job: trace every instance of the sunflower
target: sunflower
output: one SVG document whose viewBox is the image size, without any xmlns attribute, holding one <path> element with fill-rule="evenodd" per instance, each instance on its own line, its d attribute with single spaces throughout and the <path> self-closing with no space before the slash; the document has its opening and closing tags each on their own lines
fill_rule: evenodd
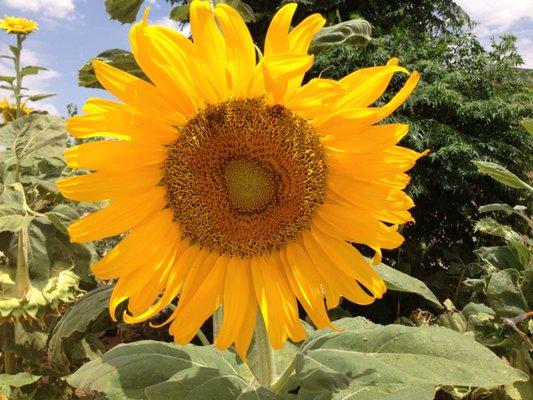
<svg viewBox="0 0 533 400">
<path fill-rule="evenodd" d="M 368 304 L 385 294 L 385 285 L 370 263 L 349 242 L 373 249 L 379 262 L 381 250 L 397 248 L 403 241 L 397 226 L 413 219 L 407 210 L 414 204 L 403 191 L 410 179 L 405 173 L 422 154 L 395 145 L 408 131 L 407 124 L 377 124 L 405 102 L 419 80 L 419 73 L 412 73 L 401 90 L 386 105 L 370 107 L 383 94 L 395 72 L 409 74 L 394 58 L 386 65 L 359 70 L 340 80 L 313 79 L 302 86 L 303 77 L 313 64 L 313 56 L 306 54 L 312 39 L 325 23 L 324 17 L 314 13 L 290 30 L 296 3 L 283 6 L 273 18 L 266 36 L 264 52 L 257 61 L 253 40 L 241 16 L 223 2 L 212 9 L 207 1 L 194 0 L 189 7 L 193 42 L 169 27 L 148 25 L 148 12 L 130 30 L 130 42 L 134 57 L 151 82 L 145 81 L 98 60 L 93 63 L 98 81 L 121 102 L 92 98 L 84 106 L 85 115 L 71 117 L 66 128 L 76 138 L 106 137 L 114 140 L 88 142 L 65 151 L 69 167 L 96 171 L 60 180 L 57 185 L 64 196 L 77 201 L 112 200 L 110 205 L 75 222 L 68 228 L 72 242 L 85 242 L 130 232 L 119 244 L 91 268 L 96 277 L 106 280 L 118 279 L 109 304 L 113 318 L 118 305 L 128 299 L 128 309 L 122 316 L 127 323 L 138 323 L 152 317 L 180 296 L 175 310 L 166 322 L 177 343 L 188 343 L 212 314 L 222 306 L 222 322 L 214 344 L 222 350 L 233 344 L 244 359 L 254 331 L 257 309 L 262 315 L 272 347 L 279 349 L 288 338 L 298 342 L 307 336 L 299 318 L 298 301 L 318 328 L 333 327 L 326 310 L 337 305 L 341 296 L 357 304 Z"/>
<path fill-rule="evenodd" d="M 14 120 L 16 117 L 16 105 L 10 103 L 7 98 L 3 98 L 5 99 L 0 100 L 0 110 L 4 123 L 7 123 Z M 31 108 L 26 106 L 25 104 L 21 104 L 22 115 L 28 115 L 32 110 Z"/>
<path fill-rule="evenodd" d="M 0 29 L 2 29 L 8 33 L 19 34 L 28 34 L 38 29 L 38 23 L 33 20 L 20 17 L 15 17 L 4 15 L 4 19 L 0 19 Z"/>
</svg>

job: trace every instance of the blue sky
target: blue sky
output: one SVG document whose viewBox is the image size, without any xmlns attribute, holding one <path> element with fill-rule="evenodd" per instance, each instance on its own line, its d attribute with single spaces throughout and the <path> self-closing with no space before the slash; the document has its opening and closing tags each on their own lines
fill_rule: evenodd
<svg viewBox="0 0 533 400">
<path fill-rule="evenodd" d="M 25 44 L 23 60 L 26 64 L 46 66 L 49 70 L 35 77 L 30 77 L 26 83 L 35 92 L 55 92 L 57 96 L 40 102 L 39 106 L 55 114 L 65 115 L 67 103 L 75 103 L 80 107 L 89 96 L 104 96 L 104 91 L 81 88 L 77 86 L 77 72 L 84 62 L 102 51 L 112 48 L 128 49 L 128 34 L 129 26 L 110 20 L 104 9 L 104 0 L 0 0 L 0 15 L 25 16 L 39 21 L 39 31 L 29 37 Z M 533 0 L 456 0 L 479 24 L 476 30 L 483 44 L 489 45 L 490 37 L 507 32 L 515 33 L 520 38 L 519 47 L 528 68 L 533 68 Z M 146 4 L 151 6 L 150 20 L 154 23 L 176 26 L 168 17 L 170 6 L 163 0 L 147 0 Z M 0 33 L 0 53 L 5 54 L 13 36 Z M 0 59 L 0 76 L 9 72 L 6 60 Z M 0 89 L 0 98 L 7 94 Z M 248 1 L 253 7 L 253 0 Z"/>
</svg>

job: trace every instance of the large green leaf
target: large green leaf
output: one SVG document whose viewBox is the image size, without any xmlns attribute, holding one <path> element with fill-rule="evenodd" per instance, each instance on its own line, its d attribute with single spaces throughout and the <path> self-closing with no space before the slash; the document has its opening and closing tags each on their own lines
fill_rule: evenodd
<svg viewBox="0 0 533 400">
<path fill-rule="evenodd" d="M 489 162 L 477 160 L 472 162 L 479 168 L 477 169 L 481 172 L 487 174 L 499 182 L 505 185 L 513 188 L 522 189 L 526 189 L 533 192 L 533 188 L 528 184 L 524 182 L 514 174 L 506 169 L 506 168 L 496 163 Z"/>
<path fill-rule="evenodd" d="M 23 373 L 11 374 L 0 374 L 0 385 L 6 385 L 14 387 L 21 387 L 32 384 L 38 380 L 41 376 L 37 375 L 29 374 L 31 373 L 21 372 Z"/>
<path fill-rule="evenodd" d="M 255 15 L 251 7 L 247 4 L 241 0 L 213 0 L 213 5 L 224 3 L 229 5 L 237 11 L 241 16 L 245 22 L 255 22 Z M 172 19 L 180 22 L 184 22 L 188 21 L 189 17 L 189 4 L 182 4 L 176 6 L 171 10 L 170 17 Z"/>
<path fill-rule="evenodd" d="M 144 0 L 105 0 L 105 4 L 106 10 L 112 19 L 118 20 L 123 23 L 130 23 L 135 21 L 138 12 Z"/>
<path fill-rule="evenodd" d="M 417 294 L 440 307 L 442 307 L 442 304 L 425 284 L 425 283 L 415 278 L 401 272 L 391 267 L 384 264 L 378 264 L 375 268 L 386 284 L 389 290 L 413 293 Z"/>
<path fill-rule="evenodd" d="M 113 324 L 109 315 L 108 305 L 113 286 L 107 286 L 105 287 L 96 289 L 86 294 L 68 309 L 55 326 L 50 336 L 48 344 L 48 355 L 53 367 L 61 371 L 67 371 L 70 364 L 66 351 L 78 344 L 85 334 L 93 332 L 102 331 Z"/>
<path fill-rule="evenodd" d="M 242 364 L 235 354 L 227 351 L 221 352 L 210 346 L 178 346 L 173 344 L 153 341 L 140 341 L 133 343 L 120 345 L 112 349 L 99 358 L 86 364 L 67 378 L 67 382 L 74 387 L 105 393 L 110 400 L 158 399 L 188 399 L 192 400 L 211 399 L 279 399 L 275 395 L 255 385 L 253 377 L 246 365 Z M 217 392 L 217 397 L 208 397 Z"/>
<path fill-rule="evenodd" d="M 0 129 L 0 144 L 6 147 L 10 155 L 11 159 L 5 160 L 6 163 L 24 160 L 28 158 L 43 159 L 63 154 L 65 146 L 66 133 L 64 119 L 58 116 L 38 114 L 30 114 L 7 124 Z"/>
<path fill-rule="evenodd" d="M 393 386 L 359 386 L 356 384 L 351 384 L 346 389 L 333 393 L 327 390 L 324 390 L 320 392 L 310 391 L 303 389 L 299 391 L 297 399 L 300 400 L 361 400 L 434 400 L 436 388 L 433 385 L 423 384 L 406 387 L 391 385 Z"/>
<path fill-rule="evenodd" d="M 522 267 L 525 267 L 529 265 L 529 261 L 531 257 L 531 253 L 528 247 L 524 242 L 520 234 L 514 231 L 510 225 L 502 225 L 490 217 L 486 217 L 476 223 L 475 228 L 476 231 L 480 231 L 494 236 L 498 236 L 504 238 L 513 250 L 517 259 Z M 518 268 L 518 265 L 514 266 Z"/>
<path fill-rule="evenodd" d="M 12 215 L 4 215 L 0 216 L 0 232 L 7 231 L 16 232 L 24 228 L 28 227 L 34 217 L 27 215 L 10 214 Z"/>
<path fill-rule="evenodd" d="M 79 86 L 90 88 L 96 88 L 103 89 L 103 88 L 96 78 L 93 66 L 92 65 L 92 61 L 96 59 L 103 61 L 121 70 L 148 81 L 148 79 L 136 62 L 132 54 L 126 50 L 116 49 L 109 49 L 97 55 L 97 56 L 85 63 L 79 72 L 78 81 Z"/>
<path fill-rule="evenodd" d="M 374 324 L 363 318 L 346 318 L 335 322 L 338 327 L 345 328 L 344 332 L 319 331 L 309 337 L 302 347 L 297 359 L 296 374 L 291 381 L 291 387 L 300 386 L 304 391 L 313 392 L 343 390 L 350 385 L 377 391 L 391 389 L 398 390 L 431 385 L 435 387 L 443 385 L 490 388 L 527 380 L 527 376 L 523 372 L 511 367 L 488 349 L 475 341 L 473 337 L 457 333 L 449 329 L 440 327 L 410 327 L 399 325 L 391 325 L 385 326 Z"/>
<path fill-rule="evenodd" d="M 336 45 L 363 46 L 371 42 L 371 35 L 372 31 L 371 26 L 367 21 L 360 19 L 354 19 L 334 25 L 322 28 L 314 37 L 309 50 L 312 53 L 318 54 L 331 46 Z"/>
<path fill-rule="evenodd" d="M 528 286 L 521 277 L 519 271 L 512 269 L 506 269 L 492 274 L 486 288 L 487 301 L 489 305 L 499 316 L 506 317 L 514 317 L 530 310 L 533 306 L 533 287 Z"/>
<path fill-rule="evenodd" d="M 475 250 L 474 253 L 485 263 L 489 265 L 489 266 L 498 270 L 505 269 L 518 266 L 520 263 L 513 251 L 509 248 L 505 246 L 495 246 L 491 247 L 482 247 Z"/>
</svg>

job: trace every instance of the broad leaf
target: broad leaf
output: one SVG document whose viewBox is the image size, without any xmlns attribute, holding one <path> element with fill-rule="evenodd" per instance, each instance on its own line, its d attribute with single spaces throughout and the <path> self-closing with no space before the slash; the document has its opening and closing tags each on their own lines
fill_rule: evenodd
<svg viewBox="0 0 533 400">
<path fill-rule="evenodd" d="M 312 53 L 317 54 L 323 51 L 329 47 L 335 45 L 363 46 L 367 44 L 371 41 L 371 26 L 367 21 L 360 19 L 353 19 L 353 20 L 342 22 L 335 25 L 322 28 L 314 37 L 309 50 Z"/>
<path fill-rule="evenodd" d="M 22 387 L 36 382 L 41 376 L 31 374 L 24 372 L 20 373 L 14 374 L 0 374 L 0 385 L 6 385 L 14 387 Z"/>
<path fill-rule="evenodd" d="M 512 247 L 516 257 L 519 261 L 521 266 L 524 267 L 528 266 L 531 255 L 531 253 L 528 247 L 523 241 L 522 237 L 508 225 L 501 225 L 495 220 L 489 217 L 486 217 L 476 223 L 475 228 L 476 231 L 480 231 L 491 235 L 504 238 L 511 247 Z"/>
<path fill-rule="evenodd" d="M 234 372 L 225 372 L 206 366 L 194 366 L 180 371 L 166 381 L 146 388 L 146 395 L 148 400 L 210 400 L 214 399 L 221 400 L 283 400 L 281 397 L 258 385 L 251 379 L 246 380 Z"/>
<path fill-rule="evenodd" d="M 527 380 L 527 376 L 521 371 L 512 368 L 487 348 L 477 343 L 471 336 L 463 335 L 443 327 L 410 327 L 399 325 L 384 326 L 371 323 L 363 318 L 348 318 L 334 322 L 338 327 L 345 328 L 345 332 L 320 331 L 310 336 L 303 346 L 297 360 L 296 374 L 291 381 L 291 387 L 299 386 L 309 392 L 344 390 L 348 385 L 378 391 L 393 387 L 399 390 L 421 385 L 431 385 L 435 387 L 445 385 L 491 388 Z"/>
<path fill-rule="evenodd" d="M 66 134 L 64 119 L 57 116 L 32 114 L 27 116 L 22 117 L 15 121 L 11 122 L 0 128 L 0 143 L 9 150 L 13 159 L 20 161 L 29 158 L 44 159 L 53 156 L 62 154 L 64 150 Z"/>
<path fill-rule="evenodd" d="M 189 5 L 178 5 L 173 8 L 170 13 L 170 18 L 176 21 L 180 22 L 184 22 L 188 20 L 189 16 Z"/>
<path fill-rule="evenodd" d="M 127 51 L 119 49 L 110 49 L 112 50 L 107 50 L 99 54 L 94 58 L 85 63 L 79 72 L 78 81 L 79 86 L 90 88 L 97 88 L 101 89 L 103 88 L 96 78 L 92 62 L 95 59 L 103 61 L 121 70 L 148 81 L 148 79 L 136 62 L 132 54 Z"/>
<path fill-rule="evenodd" d="M 528 184 L 524 182 L 514 174 L 509 171 L 504 167 L 498 164 L 490 162 L 475 160 L 477 161 L 472 161 L 478 168 L 480 172 L 487 174 L 499 182 L 505 185 L 513 188 L 522 189 L 526 189 L 533 192 L 533 188 Z"/>
<path fill-rule="evenodd" d="M 319 392 L 310 392 L 302 388 L 298 394 L 297 400 L 320 400 L 324 399 L 339 400 L 434 400 L 436 389 L 433 385 L 422 384 L 406 387 L 391 385 L 393 386 L 382 386 L 376 387 L 360 386 L 353 384 L 347 388 L 333 394 L 326 390 Z M 320 397 L 322 395 L 325 397 Z"/>
<path fill-rule="evenodd" d="M 214 398 L 203 396 L 214 393 L 212 383 L 216 383 L 221 396 L 216 399 L 237 399 L 240 395 L 242 399 L 279 399 L 264 389 L 258 388 L 253 384 L 253 377 L 247 367 L 239 361 L 236 355 L 227 351 L 221 352 L 210 346 L 179 346 L 169 343 L 150 341 L 141 341 L 133 343 L 120 345 L 112 349 L 99 358 L 86 364 L 67 378 L 67 382 L 72 386 L 86 390 L 93 390 L 105 393 L 110 400 L 161 399 L 184 399 L 197 400 Z M 237 390 L 232 397 L 227 397 L 232 389 Z M 264 397 L 257 397 L 259 393 L 266 393 Z M 173 389 L 169 392 L 166 385 L 170 385 Z M 160 397 L 173 395 L 177 397 Z"/>
<path fill-rule="evenodd" d="M 533 287 L 524 284 L 519 272 L 514 269 L 506 269 L 492 274 L 486 288 L 487 301 L 489 305 L 499 316 L 506 317 L 514 317 L 530 310 L 533 308 Z"/>
<path fill-rule="evenodd" d="M 35 66 L 27 66 L 21 69 L 21 76 L 23 77 L 29 75 L 33 75 L 38 74 L 39 71 L 46 71 L 47 69 L 43 67 Z"/>
<path fill-rule="evenodd" d="M 144 0 L 106 0 L 105 3 L 106 10 L 110 17 L 123 23 L 130 23 L 135 21 L 138 12 Z"/>
<path fill-rule="evenodd" d="M 70 364 L 69 359 L 65 350 L 74 346 L 88 333 L 101 331 L 113 325 L 109 313 L 108 305 L 113 286 L 107 286 L 105 287 L 96 289 L 86 294 L 74 304 L 70 306 L 66 312 L 58 322 L 51 333 L 48 345 L 48 355 L 53 367 L 61 371 L 67 371 Z"/>
<path fill-rule="evenodd" d="M 8 231 L 13 232 L 17 232 L 24 228 L 27 228 L 33 219 L 33 216 L 27 215 L 23 215 L 13 214 L 11 215 L 6 215 L 0 216 L 0 232 Z"/>
<path fill-rule="evenodd" d="M 479 207 L 479 211 L 482 213 L 498 211 L 502 211 L 506 213 L 507 215 L 511 215 L 514 211 L 512 207 L 506 204 L 500 204 L 496 203 L 494 204 L 490 204 Z"/>
<path fill-rule="evenodd" d="M 31 101 L 38 101 L 51 97 L 55 96 L 57 94 L 51 93 L 41 93 L 43 94 L 39 94 L 27 96 L 27 98 Z"/>
<path fill-rule="evenodd" d="M 440 307 L 442 307 L 442 304 L 425 284 L 425 283 L 415 278 L 401 272 L 391 267 L 384 264 L 378 264 L 375 268 L 376 270 L 385 282 L 389 290 L 413 293 L 417 294 Z"/>
<path fill-rule="evenodd" d="M 6 82 L 11 84 L 15 81 L 16 77 L 14 76 L 10 76 L 0 75 L 0 82 Z"/>
<path fill-rule="evenodd" d="M 487 264 L 491 267 L 499 270 L 516 267 L 519 265 L 519 261 L 512 250 L 505 246 L 495 246 L 491 247 L 482 247 L 473 251 L 483 262 Z"/>
</svg>

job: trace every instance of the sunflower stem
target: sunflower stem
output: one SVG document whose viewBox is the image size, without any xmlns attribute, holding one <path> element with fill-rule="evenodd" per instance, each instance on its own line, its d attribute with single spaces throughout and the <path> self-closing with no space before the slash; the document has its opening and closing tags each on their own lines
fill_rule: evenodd
<svg viewBox="0 0 533 400">
<path fill-rule="evenodd" d="M 275 364 L 275 353 L 269 341 L 268 335 L 264 321 L 261 312 L 258 312 L 255 330 L 255 349 L 250 358 L 254 358 L 256 360 L 251 360 L 252 364 L 256 364 L 256 377 L 259 383 L 263 386 L 270 389 L 274 381 L 276 375 Z"/>
<path fill-rule="evenodd" d="M 14 328 L 13 324 L 9 319 L 5 319 L 1 326 L 1 338 L 2 350 L 4 365 L 4 373 L 9 374 L 16 374 L 16 355 L 13 348 L 15 341 Z"/>
</svg>

